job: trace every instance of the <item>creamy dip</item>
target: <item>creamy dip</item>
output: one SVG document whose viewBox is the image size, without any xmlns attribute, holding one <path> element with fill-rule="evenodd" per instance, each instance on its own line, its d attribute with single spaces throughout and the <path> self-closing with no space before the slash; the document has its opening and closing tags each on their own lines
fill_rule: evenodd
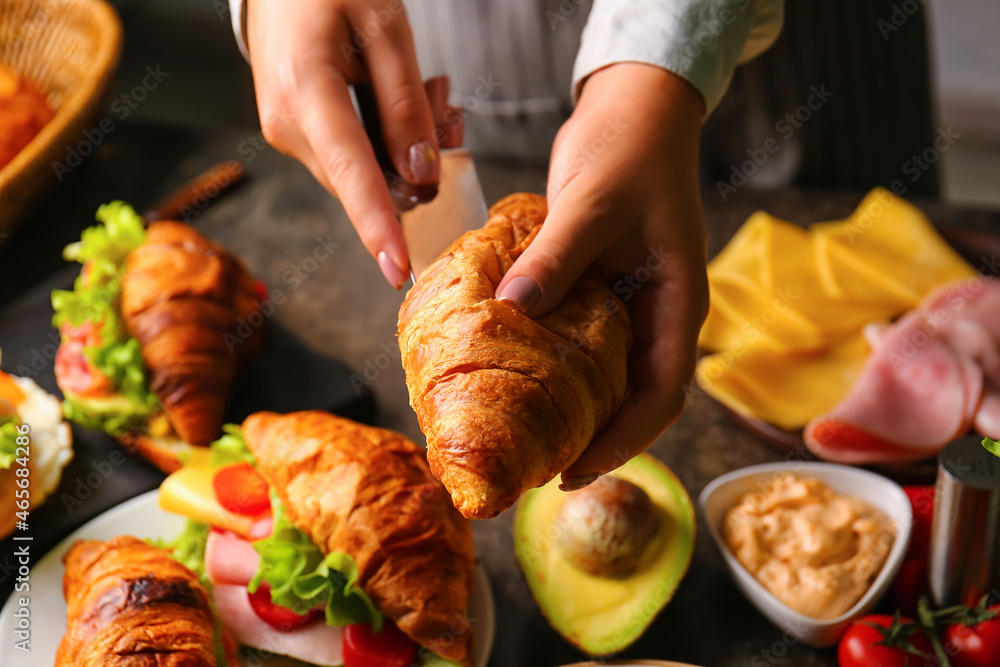
<svg viewBox="0 0 1000 667">
<path fill-rule="evenodd" d="M 770 592 L 789 607 L 807 616 L 818 619 L 831 619 L 848 611 L 866 592 L 882 568 L 894 541 L 894 524 L 880 512 L 859 499 L 839 495 L 818 479 L 799 477 L 792 473 L 780 473 L 758 491 L 744 495 L 726 515 L 723 530 L 726 543 L 739 562 Z"/>
</svg>

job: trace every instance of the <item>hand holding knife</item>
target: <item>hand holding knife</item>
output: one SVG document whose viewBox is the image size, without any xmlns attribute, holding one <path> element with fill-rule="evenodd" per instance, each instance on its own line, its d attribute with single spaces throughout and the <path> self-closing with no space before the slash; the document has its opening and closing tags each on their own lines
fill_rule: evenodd
<svg viewBox="0 0 1000 667">
<path fill-rule="evenodd" d="M 457 123 L 447 123 L 450 109 L 435 109 L 436 117 L 440 111 L 445 127 L 439 126 L 438 137 L 442 147 L 440 153 L 439 184 L 435 186 L 416 186 L 409 183 L 401 176 L 389 157 L 381 131 L 376 101 L 371 86 L 355 84 L 354 89 L 360 115 L 380 167 L 385 175 L 406 242 L 412 281 L 416 282 L 422 272 L 456 239 L 468 230 L 481 227 L 489 217 L 477 173 L 468 149 L 452 147 L 461 144 L 461 131 L 454 130 Z M 444 92 L 443 98 L 447 98 L 447 78 L 443 78 Z"/>
</svg>

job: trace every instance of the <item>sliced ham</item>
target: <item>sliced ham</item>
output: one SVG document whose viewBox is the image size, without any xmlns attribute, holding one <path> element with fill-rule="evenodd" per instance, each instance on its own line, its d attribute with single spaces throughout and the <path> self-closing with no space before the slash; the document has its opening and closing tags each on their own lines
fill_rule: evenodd
<svg viewBox="0 0 1000 667">
<path fill-rule="evenodd" d="M 974 428 L 985 435 L 1000 429 L 1000 280 L 975 278 L 946 285 L 930 293 L 921 306 L 887 327 L 869 326 L 865 332 L 873 351 L 851 392 L 828 413 L 808 423 L 803 436 L 809 449 L 822 458 L 843 463 L 860 464 L 913 460 L 935 455 L 943 446 Z"/>
<path fill-rule="evenodd" d="M 258 617 L 250 604 L 245 585 L 216 584 L 213 590 L 214 603 L 221 622 L 239 644 L 260 649 L 275 654 L 289 656 L 320 667 L 334 667 L 343 664 L 342 653 L 342 629 L 326 625 L 324 616 L 320 616 L 301 627 L 286 631 L 278 631 Z"/>
<path fill-rule="evenodd" d="M 982 435 L 989 437 L 995 440 L 1000 440 L 1000 387 L 991 387 L 986 390 L 976 415 L 974 427 L 976 431 Z"/>
<path fill-rule="evenodd" d="M 245 588 L 258 571 L 259 555 L 250 542 L 231 533 L 222 533 L 211 531 L 206 542 L 205 555 L 206 574 L 213 584 L 239 585 Z"/>
<path fill-rule="evenodd" d="M 804 435 L 807 446 L 818 456 L 827 460 L 855 464 L 918 459 L 928 456 L 969 427 L 972 418 L 970 404 L 977 403 L 981 387 L 981 374 L 977 375 L 975 365 L 966 363 L 947 343 L 936 336 L 921 313 L 913 312 L 882 333 L 852 390 L 833 410 L 807 424 Z"/>
</svg>

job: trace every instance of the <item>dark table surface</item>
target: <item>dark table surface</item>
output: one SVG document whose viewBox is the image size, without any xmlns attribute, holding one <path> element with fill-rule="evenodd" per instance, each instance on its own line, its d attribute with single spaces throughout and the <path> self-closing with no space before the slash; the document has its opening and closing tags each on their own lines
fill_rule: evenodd
<svg viewBox="0 0 1000 667">
<path fill-rule="evenodd" d="M 58 250 L 88 224 L 98 203 L 119 197 L 144 207 L 216 161 L 242 159 L 250 173 L 247 182 L 194 214 L 189 222 L 242 257 L 253 273 L 286 296 L 270 319 L 297 353 L 340 362 L 367 385 L 356 393 L 362 407 L 353 415 L 424 442 L 408 403 L 395 337 L 397 310 L 404 293 L 391 290 L 357 239 L 340 205 L 316 184 L 302 167 L 263 145 L 258 134 L 216 132 L 210 135 L 157 125 L 123 122 L 87 161 L 67 179 L 23 229 L 0 243 L 0 346 L 4 346 L 4 370 L 15 370 L 10 359 L 31 361 L 38 350 L 36 380 L 50 389 L 54 387 L 44 322 L 37 341 L 24 340 L 24 321 L 49 317 L 39 309 L 41 291 L 67 281 Z M 815 650 L 792 641 L 760 615 L 735 587 L 704 527 L 700 525 L 693 565 L 673 599 L 641 639 L 620 657 L 668 659 L 708 666 L 771 665 L 800 667 L 837 664 L 833 650 Z M 583 658 L 551 629 L 539 613 L 515 564 L 511 534 L 512 512 L 475 525 L 477 552 L 491 579 L 497 606 L 497 637 L 490 664 L 496 667 L 556 666 Z M 674 469 L 693 499 L 712 478 L 742 466 L 788 458 L 737 425 L 715 401 L 694 391 L 681 420 L 653 445 L 650 451 Z M 111 439 L 74 431 L 79 442 L 76 461 L 66 475 L 54 501 L 36 513 L 37 558 L 71 530 L 104 509 L 157 485 L 162 476 L 153 467 L 131 457 L 95 492 L 70 509 L 58 499 L 76 491 L 91 462 L 106 459 L 116 446 Z M 711 254 L 716 253 L 751 212 L 762 208 L 785 219 L 806 223 L 844 216 L 854 208 L 864 193 L 739 192 L 723 204 L 714 189 L 705 189 L 705 204 Z M 481 162 L 479 169 L 488 202 L 515 191 L 544 191 L 543 168 Z M 1000 215 L 957 210 L 936 202 L 919 202 L 935 222 L 999 231 Z M 330 368 L 327 385 L 302 369 L 305 385 L 323 394 L 286 401 L 324 401 L 328 394 L 357 407 L 346 390 L 347 372 Z M 0 541 L 0 595 L 6 596 L 13 584 L 8 565 L 14 543 Z M 315 249 L 335 245 L 327 260 L 313 261 Z M 374 397 L 375 411 L 366 400 L 368 390 Z"/>
</svg>

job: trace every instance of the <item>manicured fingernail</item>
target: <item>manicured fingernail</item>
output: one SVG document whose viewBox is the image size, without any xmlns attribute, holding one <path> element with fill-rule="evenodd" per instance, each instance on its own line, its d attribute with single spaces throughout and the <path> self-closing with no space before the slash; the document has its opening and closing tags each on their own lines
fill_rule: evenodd
<svg viewBox="0 0 1000 667">
<path fill-rule="evenodd" d="M 396 289 L 400 289 L 407 278 L 406 274 L 389 256 L 386 251 L 380 251 L 377 256 L 377 260 L 381 270 L 388 281 Z"/>
<path fill-rule="evenodd" d="M 412 145 L 408 152 L 408 161 L 413 183 L 418 185 L 433 184 L 439 180 L 440 162 L 436 147 L 429 141 L 421 141 Z"/>
<path fill-rule="evenodd" d="M 527 276 L 517 276 L 508 282 L 498 296 L 499 300 L 507 303 L 516 307 L 522 312 L 527 312 L 536 304 L 541 295 L 540 289 L 537 283 L 531 278 Z"/>
<path fill-rule="evenodd" d="M 600 477 L 600 473 L 593 473 L 584 475 L 576 476 L 565 479 L 559 486 L 560 490 L 566 492 L 578 491 L 586 487 L 594 482 Z"/>
</svg>

